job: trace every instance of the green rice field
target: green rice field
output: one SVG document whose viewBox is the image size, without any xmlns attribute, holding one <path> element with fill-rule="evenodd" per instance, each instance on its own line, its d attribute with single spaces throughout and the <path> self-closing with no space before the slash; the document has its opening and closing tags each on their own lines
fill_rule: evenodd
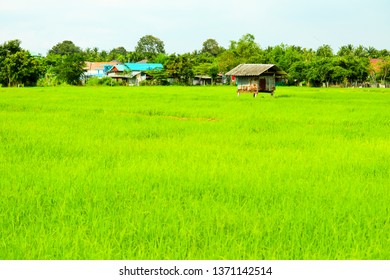
<svg viewBox="0 0 390 280">
<path fill-rule="evenodd" d="M 236 96 L 234 87 L 216 87 L 68 87 L 46 88 L 0 88 L 0 260 L 37 260 L 101 260 L 207 260 L 276 259 L 289 260 L 390 259 L 390 89 L 331 89 L 278 87 L 274 98 L 268 94 Z"/>
</svg>

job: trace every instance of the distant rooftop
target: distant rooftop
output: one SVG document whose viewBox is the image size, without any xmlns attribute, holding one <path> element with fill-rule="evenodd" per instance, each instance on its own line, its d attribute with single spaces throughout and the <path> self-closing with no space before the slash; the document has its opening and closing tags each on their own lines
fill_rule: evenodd
<svg viewBox="0 0 390 280">
<path fill-rule="evenodd" d="M 258 76 L 267 71 L 271 69 L 276 73 L 280 75 L 285 75 L 286 73 L 274 64 L 241 64 L 239 65 L 228 72 L 225 74 L 228 76 Z"/>
<path fill-rule="evenodd" d="M 125 66 L 132 70 L 133 71 L 145 71 L 157 69 L 163 69 L 163 65 L 160 63 L 125 63 Z"/>
</svg>

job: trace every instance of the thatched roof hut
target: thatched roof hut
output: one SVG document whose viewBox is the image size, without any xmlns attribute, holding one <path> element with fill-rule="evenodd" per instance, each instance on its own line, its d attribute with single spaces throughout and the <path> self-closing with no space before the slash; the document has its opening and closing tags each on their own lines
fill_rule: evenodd
<svg viewBox="0 0 390 280">
<path fill-rule="evenodd" d="M 268 74 L 272 74 L 286 75 L 287 73 L 282 70 L 277 66 L 273 64 L 241 64 L 226 73 L 227 76 L 259 76 L 268 72 Z"/>
<path fill-rule="evenodd" d="M 269 92 L 273 93 L 275 89 L 276 79 L 281 79 L 287 73 L 277 66 L 273 64 L 241 64 L 226 73 L 227 76 L 232 76 L 232 80 L 236 80 L 237 86 L 237 90 L 238 94 L 245 92 L 253 92 L 255 97 L 258 92 Z"/>
</svg>

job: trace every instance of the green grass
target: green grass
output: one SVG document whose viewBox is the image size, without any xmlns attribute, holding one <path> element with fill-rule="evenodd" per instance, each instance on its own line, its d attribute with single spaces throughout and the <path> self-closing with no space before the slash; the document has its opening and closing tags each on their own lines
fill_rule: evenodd
<svg viewBox="0 0 390 280">
<path fill-rule="evenodd" d="M 390 92 L 386 89 L 343 89 L 277 88 L 275 99 L 263 93 L 255 99 L 247 94 L 237 98 L 234 87 L 144 87 L 112 88 L 62 87 L 56 88 L 0 88 L 0 259 L 386 259 L 390 259 Z"/>
</svg>

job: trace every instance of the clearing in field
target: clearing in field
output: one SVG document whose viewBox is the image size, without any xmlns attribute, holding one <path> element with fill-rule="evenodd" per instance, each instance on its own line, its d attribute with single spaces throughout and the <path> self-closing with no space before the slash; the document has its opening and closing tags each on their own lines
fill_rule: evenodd
<svg viewBox="0 0 390 280">
<path fill-rule="evenodd" d="M 274 98 L 262 93 L 255 99 L 249 96 L 237 97 L 233 87 L 184 87 L 86 88 L 61 88 L 0 89 L 0 259 L 390 259 L 390 92 L 385 89 L 336 89 L 278 88 Z"/>
</svg>

